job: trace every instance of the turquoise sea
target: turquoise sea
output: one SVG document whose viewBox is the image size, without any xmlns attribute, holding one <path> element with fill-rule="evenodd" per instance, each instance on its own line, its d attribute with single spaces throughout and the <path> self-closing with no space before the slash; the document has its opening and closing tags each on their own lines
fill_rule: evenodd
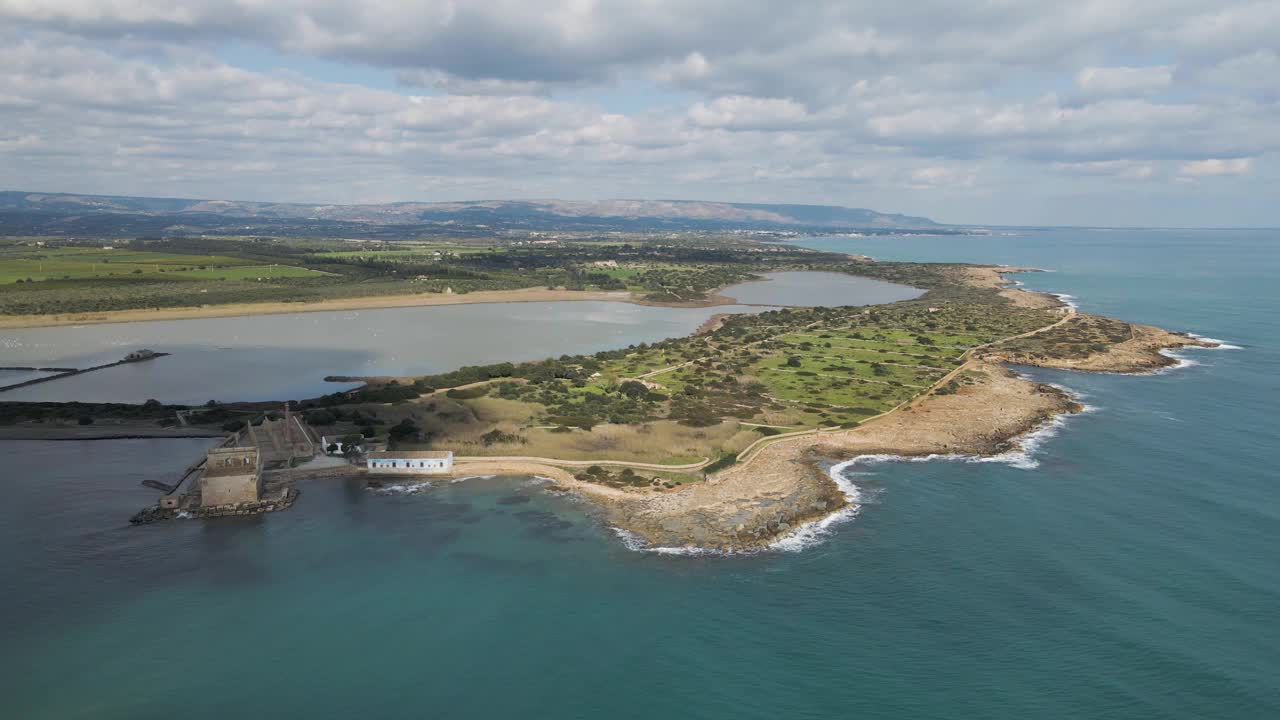
<svg viewBox="0 0 1280 720">
<path fill-rule="evenodd" d="M 580 503 L 540 493 L 523 478 L 497 478 L 442 485 L 421 493 L 375 493 L 353 483 L 312 481 L 291 511 L 256 519 L 127 526 L 126 517 L 153 495 L 138 480 L 168 475 L 202 448 L 204 441 L 4 442 L 6 500 L 0 509 L 0 717 L 29 719 L 290 717 L 309 718 L 1257 718 L 1280 717 L 1280 421 L 1280 231 L 1100 231 L 1060 229 L 986 238 L 820 239 L 807 244 L 890 259 L 966 260 L 1038 266 L 1055 272 L 1020 277 L 1030 287 L 1072 294 L 1082 309 L 1220 338 L 1241 349 L 1186 352 L 1187 366 L 1151 377 L 1034 372 L 1082 394 L 1092 410 L 1041 436 L 1027 455 L 1007 463 L 948 461 L 866 464 L 845 470 L 866 501 L 859 513 L 800 550 L 731 557 L 663 555 L 630 550 Z"/>
</svg>

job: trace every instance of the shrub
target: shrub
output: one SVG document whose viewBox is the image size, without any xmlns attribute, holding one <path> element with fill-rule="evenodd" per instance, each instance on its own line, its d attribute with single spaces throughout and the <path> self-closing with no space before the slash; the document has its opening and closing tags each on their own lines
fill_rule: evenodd
<svg viewBox="0 0 1280 720">
<path fill-rule="evenodd" d="M 306 422 L 311 425 L 320 426 L 332 425 L 336 420 L 334 413 L 324 410 L 317 410 L 306 414 Z"/>
<path fill-rule="evenodd" d="M 736 463 L 738 458 L 737 453 L 729 453 L 719 458 L 703 468 L 704 474 L 708 474 L 713 473 L 730 466 Z"/>
</svg>

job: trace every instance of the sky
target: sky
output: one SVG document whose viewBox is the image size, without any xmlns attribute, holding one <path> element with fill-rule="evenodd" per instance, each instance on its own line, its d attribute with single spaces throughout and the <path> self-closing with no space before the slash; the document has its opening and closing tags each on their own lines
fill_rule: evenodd
<svg viewBox="0 0 1280 720">
<path fill-rule="evenodd" d="M 1273 0 L 946 1 L 576 0 L 0 0 L 0 189 L 318 203 L 538 198 L 653 198 L 833 204 L 926 216 L 949 223 L 1178 226 L 1280 226 L 1280 2 Z"/>
</svg>

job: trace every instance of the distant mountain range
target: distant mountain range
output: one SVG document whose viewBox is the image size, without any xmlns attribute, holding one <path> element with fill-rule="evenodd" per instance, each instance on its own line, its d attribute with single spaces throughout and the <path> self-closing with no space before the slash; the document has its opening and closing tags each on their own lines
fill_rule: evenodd
<svg viewBox="0 0 1280 720">
<path fill-rule="evenodd" d="M 458 226 L 483 229 L 675 230 L 680 229 L 872 230 L 884 231 L 943 228 L 928 218 L 878 212 L 866 209 L 815 205 L 730 203 L 674 200 L 619 200 L 585 201 L 542 200 L 443 202 L 405 202 L 381 204 L 328 205 L 0 191 L 0 229 L 7 233 L 109 233 L 105 228 L 116 228 L 119 234 L 144 232 L 173 233 L 235 230 L 265 232 L 318 232 L 375 236 L 408 231 L 456 231 Z"/>
</svg>

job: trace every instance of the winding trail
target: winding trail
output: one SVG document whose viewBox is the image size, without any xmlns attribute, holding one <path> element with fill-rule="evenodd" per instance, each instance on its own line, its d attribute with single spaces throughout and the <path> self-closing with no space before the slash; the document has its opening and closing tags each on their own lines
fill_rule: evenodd
<svg viewBox="0 0 1280 720">
<path fill-rule="evenodd" d="M 563 460 L 548 458 L 520 456 L 465 456 L 455 458 L 455 463 L 460 465 L 488 463 L 498 465 L 505 463 L 524 463 L 553 467 L 588 467 L 592 465 L 620 466 L 660 471 L 697 471 L 713 463 L 713 458 L 705 458 L 699 462 L 680 465 L 671 465 L 607 459 L 583 461 Z M 859 422 L 860 426 L 885 417 L 907 407 L 913 407 L 934 394 L 940 388 L 973 365 L 975 352 L 1012 340 L 1031 336 L 1057 328 L 1077 316 L 1076 308 L 1064 306 L 1063 317 L 1048 325 L 1025 332 L 970 347 L 960 357 L 963 362 L 915 396 L 886 411 Z M 770 444 L 804 435 L 847 431 L 848 427 L 813 428 L 763 437 L 755 441 L 738 453 L 737 466 L 748 463 Z M 692 364 L 698 360 L 691 360 L 640 375 L 634 379 L 640 379 L 663 373 Z"/>
</svg>

